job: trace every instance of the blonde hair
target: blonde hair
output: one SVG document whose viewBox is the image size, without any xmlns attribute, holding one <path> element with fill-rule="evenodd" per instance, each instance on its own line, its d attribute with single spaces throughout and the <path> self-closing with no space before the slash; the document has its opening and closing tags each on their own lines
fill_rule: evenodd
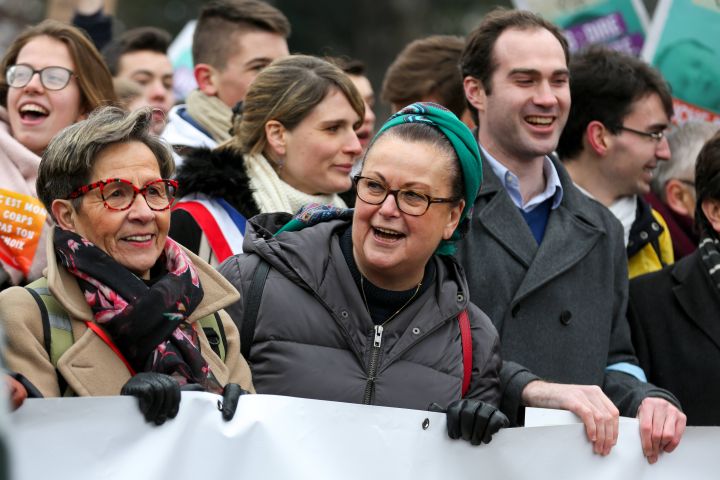
<svg viewBox="0 0 720 480">
<path fill-rule="evenodd" d="M 220 148 L 230 148 L 242 154 L 255 154 L 264 152 L 267 145 L 265 126 L 270 120 L 276 120 L 289 130 L 293 130 L 327 95 L 331 88 L 337 88 L 342 92 L 359 117 L 356 127 L 363 121 L 365 108 L 362 97 L 348 76 L 336 66 L 324 60 L 315 57 L 303 55 L 292 55 L 277 60 L 261 72 L 253 82 L 242 105 L 242 113 L 235 117 L 233 126 L 234 136 Z"/>
</svg>

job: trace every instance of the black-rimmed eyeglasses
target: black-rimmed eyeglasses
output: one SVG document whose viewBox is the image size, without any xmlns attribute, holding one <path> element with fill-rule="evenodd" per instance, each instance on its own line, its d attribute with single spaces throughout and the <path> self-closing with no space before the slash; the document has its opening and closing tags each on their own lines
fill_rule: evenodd
<svg viewBox="0 0 720 480">
<path fill-rule="evenodd" d="M 36 70 L 31 66 L 26 64 L 16 64 L 8 67 L 5 72 L 6 82 L 10 87 L 17 88 L 21 88 L 27 86 L 35 73 L 39 74 L 41 83 L 45 89 L 54 91 L 63 89 L 67 86 L 70 80 L 75 74 L 70 70 L 66 68 L 58 66 L 51 66 Z"/>
<path fill-rule="evenodd" d="M 642 136 L 649 138 L 659 143 L 666 135 L 664 131 L 650 131 L 650 132 L 638 130 L 622 125 L 618 125 L 616 128 L 620 130 L 630 132 Z"/>
<path fill-rule="evenodd" d="M 404 213 L 413 216 L 421 216 L 425 214 L 432 203 L 454 203 L 459 200 L 456 198 L 444 198 L 434 197 L 408 189 L 389 189 L 387 185 L 379 180 L 358 175 L 353 178 L 356 188 L 358 198 L 364 202 L 373 205 L 378 205 L 383 203 L 386 199 L 388 195 L 393 195 L 398 209 Z"/>
</svg>

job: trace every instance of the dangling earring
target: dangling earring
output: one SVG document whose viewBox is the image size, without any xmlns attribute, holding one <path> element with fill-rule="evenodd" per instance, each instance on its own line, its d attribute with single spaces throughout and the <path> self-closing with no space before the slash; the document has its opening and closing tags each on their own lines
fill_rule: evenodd
<svg viewBox="0 0 720 480">
<path fill-rule="evenodd" d="M 285 164 L 285 159 L 281 157 L 280 157 L 274 162 L 278 171 L 282 170 Z"/>
</svg>

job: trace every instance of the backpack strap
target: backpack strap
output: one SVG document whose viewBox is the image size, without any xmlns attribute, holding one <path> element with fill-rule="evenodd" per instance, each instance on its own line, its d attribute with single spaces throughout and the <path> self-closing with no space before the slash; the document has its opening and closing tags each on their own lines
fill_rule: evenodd
<svg viewBox="0 0 720 480">
<path fill-rule="evenodd" d="M 50 361 L 55 368 L 61 394 L 66 397 L 69 391 L 65 380 L 57 369 L 58 360 L 74 342 L 71 323 L 67 313 L 48 289 L 46 277 L 42 277 L 25 287 L 35 300 L 40 311 L 43 328 L 43 342 Z"/>
<path fill-rule="evenodd" d="M 41 314 L 41 320 L 43 328 L 43 345 L 52 363 L 52 359 L 50 355 L 51 349 L 51 336 L 48 311 L 45 303 L 40 295 L 34 287 L 26 286 L 27 291 L 29 292 L 37 304 Z"/>
<path fill-rule="evenodd" d="M 254 335 L 255 327 L 264 288 L 270 267 L 269 263 L 259 256 L 259 261 L 255 268 L 250 287 L 245 299 L 245 306 L 240 335 L 241 345 L 241 353 L 246 360 L 249 359 L 249 355 Z"/>
<path fill-rule="evenodd" d="M 469 390 L 473 364 L 472 341 L 471 327 L 467 309 L 463 309 L 458 316 L 458 321 L 461 335 L 461 339 L 463 358 L 463 368 L 462 397 L 464 398 Z"/>
<path fill-rule="evenodd" d="M 224 328 L 218 312 L 216 312 L 202 318 L 198 321 L 204 332 L 212 349 L 225 364 L 227 348 L 227 341 Z"/>
</svg>

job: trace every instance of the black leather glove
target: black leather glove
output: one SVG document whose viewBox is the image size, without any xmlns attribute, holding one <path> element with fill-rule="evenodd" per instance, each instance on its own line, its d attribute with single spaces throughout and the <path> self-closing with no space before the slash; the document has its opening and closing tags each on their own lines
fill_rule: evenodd
<svg viewBox="0 0 720 480">
<path fill-rule="evenodd" d="M 139 407 L 147 422 L 153 422 L 157 425 L 161 425 L 169 418 L 175 418 L 179 410 L 180 398 L 180 386 L 171 376 L 153 372 L 141 372 L 132 377 L 121 389 L 121 395 L 128 395 L 137 397 L 139 401 Z"/>
<path fill-rule="evenodd" d="M 447 409 L 447 425 L 449 437 L 453 439 L 462 438 L 474 445 L 490 442 L 493 434 L 502 428 L 509 426 L 509 421 L 505 415 L 495 407 L 479 400 L 467 399 L 463 399 L 452 402 Z"/>
<path fill-rule="evenodd" d="M 223 397 L 222 402 L 217 405 L 222 414 L 222 418 L 226 421 L 230 420 L 234 417 L 239 401 L 240 396 L 250 393 L 244 390 L 240 385 L 233 383 L 228 383 L 223 390 Z"/>
</svg>

